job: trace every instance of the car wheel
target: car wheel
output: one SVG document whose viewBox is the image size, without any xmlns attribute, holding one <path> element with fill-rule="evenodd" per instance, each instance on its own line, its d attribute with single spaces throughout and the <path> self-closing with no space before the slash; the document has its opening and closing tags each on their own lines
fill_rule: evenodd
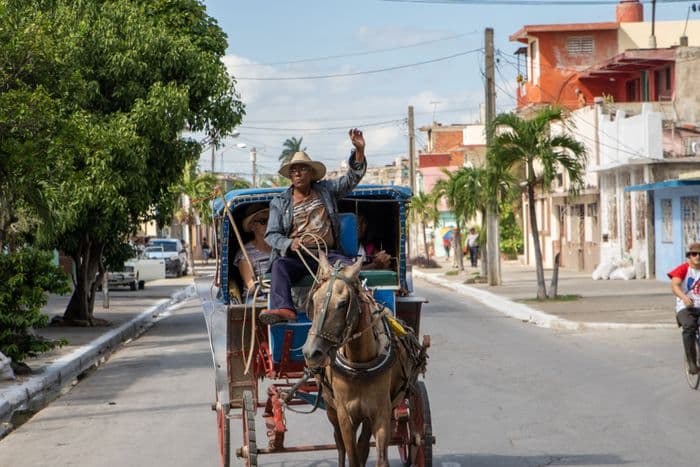
<svg viewBox="0 0 700 467">
<path fill-rule="evenodd" d="M 129 284 L 130 290 L 132 291 L 136 291 L 138 287 L 138 282 L 135 280 Z"/>
<path fill-rule="evenodd" d="M 138 288 L 139 290 L 143 290 L 145 287 L 145 281 L 142 280 L 138 282 Z"/>
</svg>

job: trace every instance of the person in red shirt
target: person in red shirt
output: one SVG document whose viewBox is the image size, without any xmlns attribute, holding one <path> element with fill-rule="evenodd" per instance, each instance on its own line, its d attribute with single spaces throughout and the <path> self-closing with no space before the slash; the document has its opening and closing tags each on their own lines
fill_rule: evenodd
<svg viewBox="0 0 700 467">
<path fill-rule="evenodd" d="M 671 281 L 671 289 L 676 298 L 677 324 L 682 327 L 682 339 L 688 366 L 688 372 L 693 375 L 699 373 L 696 345 L 696 333 L 698 329 L 698 320 L 700 316 L 700 243 L 691 243 L 686 252 L 687 261 L 674 269 L 667 274 Z"/>
</svg>

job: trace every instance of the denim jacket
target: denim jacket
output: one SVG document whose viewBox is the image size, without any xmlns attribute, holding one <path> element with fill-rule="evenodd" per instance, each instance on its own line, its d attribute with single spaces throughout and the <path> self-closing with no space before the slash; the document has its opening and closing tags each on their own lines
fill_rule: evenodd
<svg viewBox="0 0 700 467">
<path fill-rule="evenodd" d="M 339 226 L 337 214 L 337 200 L 354 189 L 366 172 L 366 160 L 360 165 L 355 160 L 355 151 L 352 150 L 348 163 L 348 170 L 345 175 L 335 179 L 328 179 L 312 182 L 311 187 L 319 196 L 325 207 L 332 225 L 334 237 L 337 245 L 339 237 Z M 293 218 L 292 193 L 293 187 L 291 187 L 276 197 L 270 203 L 270 210 L 265 240 L 272 248 L 270 259 L 270 265 L 281 256 L 287 256 L 292 241 L 289 237 L 292 228 Z"/>
</svg>

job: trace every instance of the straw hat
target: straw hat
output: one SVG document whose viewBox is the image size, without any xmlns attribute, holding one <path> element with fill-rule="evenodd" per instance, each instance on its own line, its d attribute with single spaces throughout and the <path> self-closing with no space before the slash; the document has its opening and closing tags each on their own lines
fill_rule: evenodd
<svg viewBox="0 0 700 467">
<path fill-rule="evenodd" d="M 292 165 L 301 164 L 309 166 L 312 170 L 312 180 L 317 181 L 323 178 L 326 172 L 326 168 L 324 164 L 320 162 L 311 160 L 311 158 L 304 152 L 300 151 L 295 153 L 291 159 L 280 167 L 279 174 L 289 179 L 290 178 L 290 169 Z"/>
<path fill-rule="evenodd" d="M 252 232 L 251 225 L 250 225 L 254 218 L 258 217 L 259 215 L 263 215 L 267 218 L 269 214 L 269 208 L 264 206 L 256 205 L 251 205 L 246 209 L 245 216 L 244 220 L 242 222 L 242 226 L 243 230 L 247 232 Z"/>
<path fill-rule="evenodd" d="M 686 257 L 689 253 L 693 252 L 700 253 L 700 243 L 691 243 L 688 247 L 686 253 Z"/>
</svg>

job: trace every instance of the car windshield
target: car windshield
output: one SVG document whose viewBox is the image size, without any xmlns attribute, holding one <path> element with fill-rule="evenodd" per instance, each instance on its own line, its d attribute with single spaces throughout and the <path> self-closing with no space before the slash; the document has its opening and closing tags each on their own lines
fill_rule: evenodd
<svg viewBox="0 0 700 467">
<path fill-rule="evenodd" d="M 163 250 L 163 248 L 159 246 L 150 246 L 145 249 L 145 253 L 154 252 L 162 252 Z"/>
<path fill-rule="evenodd" d="M 158 247 L 162 248 L 162 251 L 169 252 L 175 252 L 177 251 L 176 242 L 153 242 L 149 245 L 152 247 Z"/>
</svg>

